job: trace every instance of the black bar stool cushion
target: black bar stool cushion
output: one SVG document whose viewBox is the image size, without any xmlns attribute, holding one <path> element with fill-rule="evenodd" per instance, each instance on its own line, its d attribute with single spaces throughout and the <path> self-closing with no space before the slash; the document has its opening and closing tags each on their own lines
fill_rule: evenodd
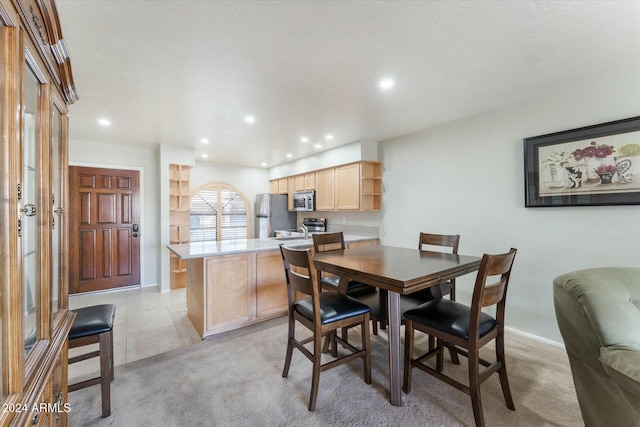
<svg viewBox="0 0 640 427">
<path fill-rule="evenodd" d="M 75 339 L 99 334 L 111 331 L 113 327 L 113 323 L 115 314 L 115 305 L 111 304 L 104 304 L 71 310 L 77 314 L 69 333 L 69 339 Z"/>
<path fill-rule="evenodd" d="M 331 292 L 323 292 L 319 294 L 320 302 L 320 310 L 321 324 L 331 323 L 370 312 L 370 308 L 350 297 Z M 313 320 L 313 309 L 311 296 L 298 301 L 295 305 L 295 310 L 308 319 Z"/>
<path fill-rule="evenodd" d="M 437 299 L 425 303 L 415 308 L 404 313 L 404 317 L 411 320 L 459 337 L 465 339 L 469 339 L 469 333 L 470 307 L 447 299 Z M 479 332 L 481 337 L 492 329 L 496 324 L 495 318 L 483 312 L 480 316 L 480 323 Z"/>
<path fill-rule="evenodd" d="M 371 312 L 378 320 L 388 320 L 388 298 L 387 291 L 375 288 L 374 287 L 374 292 L 370 293 L 354 295 L 355 299 L 371 308 Z M 425 302 L 424 298 L 415 298 L 413 293 L 406 295 L 400 295 L 400 307 L 401 313 L 416 308 Z"/>
</svg>

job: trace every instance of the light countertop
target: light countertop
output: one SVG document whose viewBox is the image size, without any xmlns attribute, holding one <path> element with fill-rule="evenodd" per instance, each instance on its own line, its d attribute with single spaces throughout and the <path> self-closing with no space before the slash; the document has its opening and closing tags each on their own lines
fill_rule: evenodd
<svg viewBox="0 0 640 427">
<path fill-rule="evenodd" d="M 313 244 L 311 237 L 308 239 L 301 238 L 282 240 L 277 240 L 273 238 L 243 239 L 220 241 L 210 241 L 168 245 L 167 248 L 181 259 L 189 259 L 210 257 L 246 253 L 277 250 L 280 244 L 297 248 L 311 247 Z M 351 234 L 344 234 L 345 243 L 360 241 L 375 240 L 379 238 L 376 236 L 371 236 Z"/>
</svg>

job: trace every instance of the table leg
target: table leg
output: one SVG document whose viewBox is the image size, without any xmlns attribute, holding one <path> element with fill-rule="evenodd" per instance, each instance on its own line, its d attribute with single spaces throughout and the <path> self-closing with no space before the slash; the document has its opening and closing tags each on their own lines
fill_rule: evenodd
<svg viewBox="0 0 640 427">
<path fill-rule="evenodd" d="M 388 318 L 389 322 L 388 327 L 389 351 L 390 375 L 390 384 L 391 404 L 397 406 L 402 406 L 401 391 L 401 357 L 400 346 L 401 348 L 400 336 L 401 318 L 399 293 L 393 292 L 388 292 Z"/>
</svg>

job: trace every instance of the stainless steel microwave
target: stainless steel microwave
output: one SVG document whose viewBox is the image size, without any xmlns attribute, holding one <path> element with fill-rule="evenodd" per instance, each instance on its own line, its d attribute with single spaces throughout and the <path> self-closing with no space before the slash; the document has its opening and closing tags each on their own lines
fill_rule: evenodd
<svg viewBox="0 0 640 427">
<path fill-rule="evenodd" d="M 295 192 L 292 194 L 293 200 L 293 211 L 315 211 L 315 190 L 310 190 L 306 191 Z"/>
</svg>

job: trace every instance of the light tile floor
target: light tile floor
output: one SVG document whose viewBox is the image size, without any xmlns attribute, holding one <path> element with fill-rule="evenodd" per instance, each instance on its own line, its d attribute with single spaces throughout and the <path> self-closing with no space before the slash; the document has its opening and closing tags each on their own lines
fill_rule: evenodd
<svg viewBox="0 0 640 427">
<path fill-rule="evenodd" d="M 113 333 L 114 345 L 114 365 L 118 366 L 193 344 L 201 340 L 187 316 L 186 307 L 186 289 L 179 289 L 166 293 L 160 293 L 156 287 L 141 288 L 69 296 L 69 308 L 73 309 L 100 304 L 116 304 L 116 310 Z M 72 383 L 99 375 L 99 357 L 69 365 L 69 378 Z M 96 345 L 73 349 L 68 352 L 70 357 L 97 349 Z"/>
</svg>

